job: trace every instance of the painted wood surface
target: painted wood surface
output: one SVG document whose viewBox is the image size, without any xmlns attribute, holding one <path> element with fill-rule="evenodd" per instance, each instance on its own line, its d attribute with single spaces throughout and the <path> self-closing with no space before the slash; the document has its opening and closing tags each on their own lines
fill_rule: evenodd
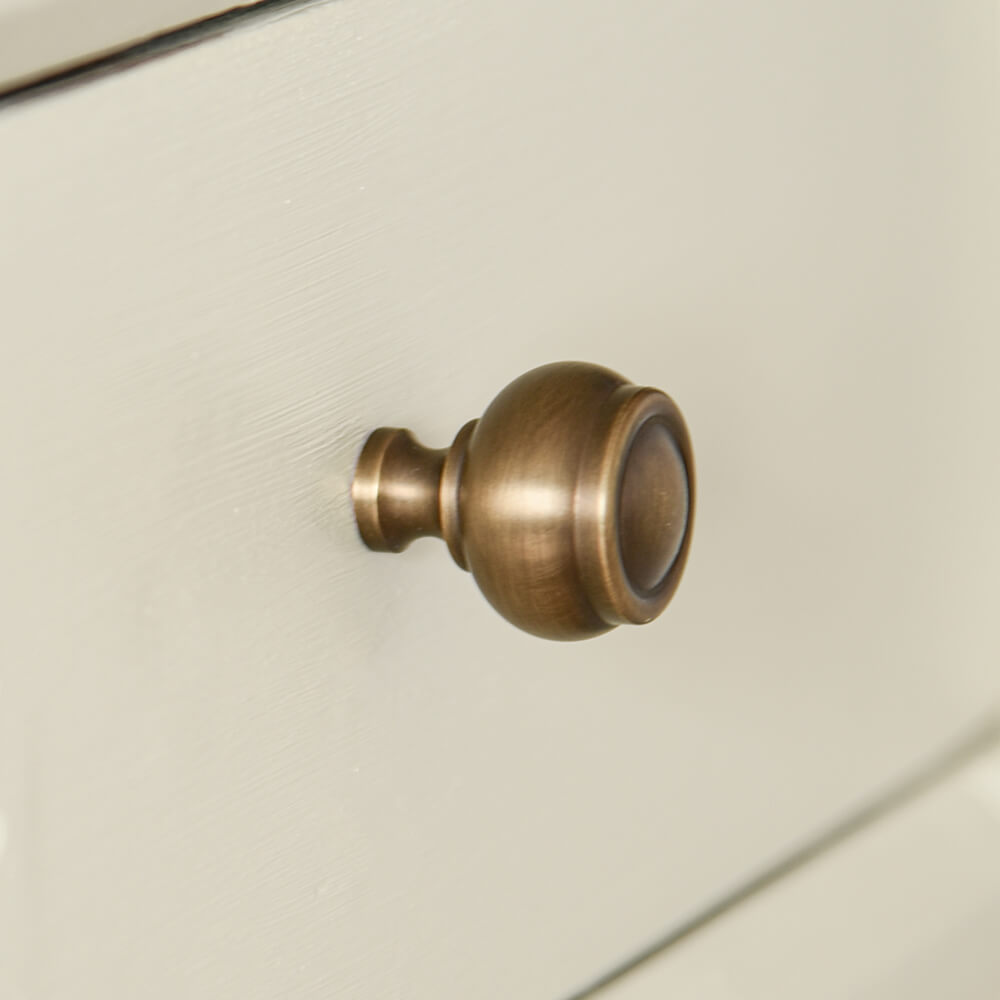
<svg viewBox="0 0 1000 1000">
<path fill-rule="evenodd" d="M 799 1000 L 803 995 L 820 1000 L 938 1000 L 942 997 L 960 997 L 964 1000 L 995 1000 L 1000 982 L 1000 956 L 995 945 L 1000 937 L 1000 753 L 994 752 L 969 763 L 958 775 L 799 873 L 608 989 L 601 1000 L 661 1000 L 665 997 L 697 997 L 701 1000 Z"/>
<path fill-rule="evenodd" d="M 6 846 L 0 865 L 0 995 L 21 998 L 409 997 L 555 998 L 571 993 L 895 782 L 971 728 L 1000 696 L 995 596 L 1000 586 L 996 138 L 994 5 L 976 0 L 918 7 L 898 0 L 817 5 L 669 2 L 480 5 L 344 0 L 240 31 L 120 74 L 0 112 L 0 310 L 5 348 L 0 397 L 0 684 L 0 802 Z M 403 557 L 372 555 L 357 540 L 346 496 L 353 462 L 369 428 L 408 424 L 429 444 L 442 444 L 509 379 L 540 362 L 591 359 L 671 392 L 688 415 L 699 463 L 700 509 L 687 581 L 657 624 L 570 646 L 540 642 L 503 623 L 438 543 L 421 542 Z"/>
<path fill-rule="evenodd" d="M 0 91 L 26 83 L 143 42 L 154 36 L 230 11 L 252 6 L 252 2 L 243 3 L 220 0 L 47 0 L 0 0 Z"/>
</svg>

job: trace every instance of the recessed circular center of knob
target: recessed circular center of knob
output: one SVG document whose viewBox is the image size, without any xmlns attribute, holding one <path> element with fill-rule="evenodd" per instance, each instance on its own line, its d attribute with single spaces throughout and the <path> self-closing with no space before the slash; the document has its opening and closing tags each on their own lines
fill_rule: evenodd
<svg viewBox="0 0 1000 1000">
<path fill-rule="evenodd" d="M 687 473 L 683 459 L 668 429 L 658 421 L 650 420 L 640 428 L 625 459 L 619 498 L 619 535 L 623 565 L 631 585 L 640 592 L 650 591 L 660 582 L 673 563 L 681 547 L 687 527 L 690 498 Z"/>
</svg>

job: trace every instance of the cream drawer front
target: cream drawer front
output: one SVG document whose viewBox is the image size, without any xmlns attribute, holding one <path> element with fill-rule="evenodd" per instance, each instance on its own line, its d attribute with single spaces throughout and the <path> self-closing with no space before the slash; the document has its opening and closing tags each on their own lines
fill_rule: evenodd
<svg viewBox="0 0 1000 1000">
<path fill-rule="evenodd" d="M 798 1000 L 805 995 L 816 1000 L 936 1000 L 951 996 L 969 1000 L 994 1000 L 1000 980 L 1000 957 L 995 946 L 1000 934 L 1000 751 L 980 756 L 882 821 L 703 930 L 618 982 L 601 1000 L 661 1000 L 665 997 L 697 997 L 701 1000 Z M 838 961 L 830 962 L 831 942 L 836 942 Z"/>
<path fill-rule="evenodd" d="M 317 6 L 0 113 L 3 488 L 0 501 L 3 594 L 0 806 L 4 830 L 0 995 L 30 998 L 565 997 L 965 737 L 1000 695 L 995 601 L 1000 579 L 997 370 L 994 7 L 986 2 L 710 5 L 681 2 L 477 5 L 347 0 Z M 406 426 L 440 446 L 508 380 L 539 363 L 569 358 L 596 361 L 672 393 L 688 416 L 699 468 L 700 508 L 688 573 L 671 607 L 655 624 L 572 645 L 520 634 L 491 610 L 439 542 L 419 542 L 401 557 L 372 554 L 358 541 L 346 492 L 364 435 L 378 424 Z"/>
</svg>

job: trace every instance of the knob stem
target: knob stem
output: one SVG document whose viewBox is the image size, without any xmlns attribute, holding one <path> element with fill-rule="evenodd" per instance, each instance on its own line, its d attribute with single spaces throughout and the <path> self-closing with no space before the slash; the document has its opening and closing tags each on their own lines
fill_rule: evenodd
<svg viewBox="0 0 1000 1000">
<path fill-rule="evenodd" d="M 459 431 L 450 449 L 434 449 L 423 446 L 408 429 L 385 427 L 376 429 L 366 440 L 359 458 L 352 489 L 352 496 L 360 534 L 368 547 L 378 551 L 400 552 L 418 537 L 444 538 L 457 564 L 467 569 L 461 538 L 459 495 L 468 440 L 477 421 L 471 421 Z"/>
</svg>

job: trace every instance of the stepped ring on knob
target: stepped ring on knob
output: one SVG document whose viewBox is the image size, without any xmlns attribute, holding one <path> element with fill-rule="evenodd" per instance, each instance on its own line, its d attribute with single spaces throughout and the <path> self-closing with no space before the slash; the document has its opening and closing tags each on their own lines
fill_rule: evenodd
<svg viewBox="0 0 1000 1000">
<path fill-rule="evenodd" d="M 418 536 L 443 537 L 456 563 L 471 572 L 488 600 L 512 623 L 536 635 L 554 639 L 579 639 L 597 635 L 623 623 L 646 624 L 662 612 L 678 586 L 689 551 L 695 500 L 694 466 L 690 440 L 681 412 L 664 392 L 634 385 L 606 368 L 570 361 L 544 366 L 520 376 L 497 396 L 480 419 L 467 422 L 448 449 L 433 450 L 418 443 L 407 429 L 379 428 L 367 438 L 358 461 L 351 493 L 361 539 L 373 550 L 399 552 Z"/>
</svg>

